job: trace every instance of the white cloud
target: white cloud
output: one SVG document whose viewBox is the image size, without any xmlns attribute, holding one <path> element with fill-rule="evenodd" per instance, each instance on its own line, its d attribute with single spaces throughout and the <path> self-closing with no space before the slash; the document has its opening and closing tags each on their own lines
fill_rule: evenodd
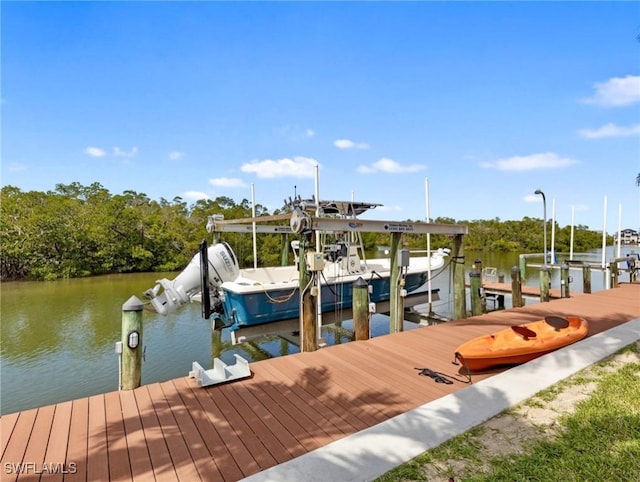
<svg viewBox="0 0 640 482">
<path fill-rule="evenodd" d="M 242 179 L 238 178 L 230 178 L 222 177 L 220 178 L 213 178 L 209 179 L 209 183 L 213 186 L 216 187 L 239 188 L 243 188 L 248 186 Z"/>
<path fill-rule="evenodd" d="M 579 162 L 573 159 L 561 157 L 554 153 L 540 153 L 527 156 L 516 156 L 491 162 L 486 162 L 480 163 L 480 167 L 495 169 L 503 171 L 525 171 L 537 169 L 552 168 L 550 169 L 560 168 L 564 168 Z"/>
<path fill-rule="evenodd" d="M 640 76 L 627 75 L 626 77 L 615 77 L 603 82 L 594 84 L 595 93 L 592 96 L 581 101 L 588 104 L 593 104 L 605 107 L 617 107 L 630 105 L 640 101 Z"/>
<path fill-rule="evenodd" d="M 255 174 L 260 178 L 275 178 L 284 177 L 307 178 L 314 178 L 315 166 L 320 164 L 314 159 L 301 156 L 297 156 L 292 159 L 287 158 L 276 160 L 267 159 L 265 160 L 256 160 L 243 164 L 241 167 L 242 172 Z"/>
<path fill-rule="evenodd" d="M 188 199 L 193 200 L 210 199 L 209 195 L 203 192 L 197 191 L 187 191 L 183 193 L 182 197 Z"/>
<path fill-rule="evenodd" d="M 357 168 L 358 172 L 366 174 L 369 173 L 384 172 L 394 174 L 417 172 L 424 170 L 426 166 L 418 164 L 413 164 L 404 166 L 396 161 L 389 158 L 382 158 L 368 166 L 362 165 Z"/>
<path fill-rule="evenodd" d="M 182 152 L 176 151 L 172 151 L 168 153 L 168 158 L 171 160 L 179 160 L 183 158 L 185 154 Z"/>
<path fill-rule="evenodd" d="M 599 138 L 614 137 L 631 136 L 640 134 L 640 124 L 636 124 L 628 127 L 618 126 L 612 123 L 609 123 L 597 129 L 583 129 L 578 131 L 578 133 L 581 137 L 593 139 Z"/>
<path fill-rule="evenodd" d="M 138 151 L 138 148 L 134 146 L 130 151 L 122 151 L 118 146 L 114 147 L 114 155 L 117 157 L 131 158 L 135 157 Z"/>
<path fill-rule="evenodd" d="M 357 143 L 351 140 L 347 139 L 338 139 L 333 142 L 335 146 L 340 149 L 368 149 L 370 148 L 369 144 L 365 143 Z"/>
<path fill-rule="evenodd" d="M 307 138 L 308 137 L 314 137 L 315 135 L 315 131 L 307 128 L 306 131 Z"/>
<path fill-rule="evenodd" d="M 93 157 L 103 157 L 107 154 L 106 153 L 103 149 L 96 147 L 87 147 L 84 152 L 90 156 Z"/>
</svg>

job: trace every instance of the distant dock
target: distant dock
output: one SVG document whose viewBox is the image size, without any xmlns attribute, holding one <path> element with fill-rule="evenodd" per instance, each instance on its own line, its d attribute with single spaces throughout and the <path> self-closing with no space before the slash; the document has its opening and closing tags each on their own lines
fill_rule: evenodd
<svg viewBox="0 0 640 482">
<path fill-rule="evenodd" d="M 0 416 L 2 481 L 41 480 L 161 480 L 213 480 L 236 481 L 293 459 L 467 387 L 451 362 L 455 348 L 464 341 L 509 326 L 542 318 L 548 314 L 582 316 L 589 321 L 589 337 L 640 317 L 640 283 L 625 283 L 614 289 L 505 310 L 361 341 L 341 344 L 313 351 L 251 363 L 252 378 L 202 389 L 187 377 L 146 385 L 133 390 L 107 393 Z M 432 379 L 418 375 L 417 367 L 426 367 L 456 378 L 452 384 L 436 383 Z M 496 370 L 472 376 L 474 383 L 489 378 L 505 370 Z"/>
</svg>

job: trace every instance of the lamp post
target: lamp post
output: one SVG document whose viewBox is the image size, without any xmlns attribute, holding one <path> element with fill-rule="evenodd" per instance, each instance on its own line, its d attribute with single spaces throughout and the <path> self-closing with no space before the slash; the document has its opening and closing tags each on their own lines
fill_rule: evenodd
<svg viewBox="0 0 640 482">
<path fill-rule="evenodd" d="M 547 264 L 547 236 L 546 232 L 547 228 L 546 213 L 546 200 L 544 192 L 539 189 L 537 189 L 534 194 L 542 196 L 543 204 L 543 209 L 544 213 L 543 216 L 544 223 L 543 227 L 544 245 L 544 261 L 543 265 L 546 266 Z"/>
</svg>

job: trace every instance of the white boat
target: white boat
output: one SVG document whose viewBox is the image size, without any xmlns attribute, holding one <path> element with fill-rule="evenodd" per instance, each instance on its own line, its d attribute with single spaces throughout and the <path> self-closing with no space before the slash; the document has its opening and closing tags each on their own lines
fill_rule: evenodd
<svg viewBox="0 0 640 482">
<path fill-rule="evenodd" d="M 239 276 L 235 280 L 222 282 L 221 289 L 223 293 L 222 302 L 224 315 L 233 327 L 244 327 L 299 317 L 299 273 L 296 266 L 281 267 L 242 269 Z M 320 271 L 321 303 L 321 311 L 326 312 L 351 308 L 353 284 L 361 277 L 369 286 L 369 300 L 376 303 L 389 300 L 391 290 L 390 281 L 391 267 L 389 258 L 366 261 L 360 258 L 357 247 L 338 243 L 331 246 L 333 250 L 325 252 L 323 258 L 324 268 Z M 410 257 L 410 265 L 404 269 L 404 288 L 407 294 L 415 292 L 426 285 L 429 270 L 436 270 L 443 267 L 448 250 L 440 248 L 429 257 Z"/>
<path fill-rule="evenodd" d="M 146 293 L 154 307 L 160 314 L 167 314 L 178 306 L 199 297 L 203 280 L 207 280 L 209 296 L 204 300 L 208 306 L 215 306 L 231 329 L 296 318 L 300 315 L 299 282 L 300 241 L 291 242 L 295 257 L 296 265 L 240 269 L 235 255 L 227 243 L 217 243 L 195 256 L 185 270 L 172 281 L 165 279 L 157 281 L 157 285 Z M 360 202 L 322 201 L 320 208 L 323 216 L 337 215 L 339 219 L 349 219 L 354 230 L 326 230 L 322 232 L 317 246 L 304 251 L 311 251 L 314 262 L 319 264 L 313 269 L 318 274 L 319 296 L 322 312 L 351 308 L 353 283 L 361 277 L 369 286 L 370 302 L 388 301 L 390 297 L 391 259 L 385 258 L 366 260 L 355 216 L 379 205 Z M 429 272 L 443 268 L 449 249 L 438 249 L 429 256 L 410 257 L 407 250 L 401 273 L 406 294 L 424 290 Z M 288 232 L 302 233 L 311 231 L 303 212 L 317 209 L 313 201 L 298 201 L 287 231 L 281 226 L 272 226 L 272 232 Z M 216 223 L 219 218 L 211 216 L 208 225 L 209 231 L 217 231 Z M 249 226 L 235 224 L 231 230 L 246 232 Z M 301 240 L 310 244 L 310 237 L 303 234 Z"/>
</svg>

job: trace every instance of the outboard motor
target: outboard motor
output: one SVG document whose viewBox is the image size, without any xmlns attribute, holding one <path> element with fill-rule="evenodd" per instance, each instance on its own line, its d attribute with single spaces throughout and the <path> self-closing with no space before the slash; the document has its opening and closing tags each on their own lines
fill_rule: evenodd
<svg viewBox="0 0 640 482">
<path fill-rule="evenodd" d="M 200 254 L 196 254 L 182 272 L 172 281 L 165 279 L 157 280 L 156 286 L 145 293 L 151 300 L 151 304 L 159 314 L 166 315 L 174 310 L 179 306 L 190 301 L 192 297 L 200 292 L 201 283 Z M 207 251 L 209 266 L 209 275 L 208 280 L 213 289 L 218 289 L 224 281 L 234 281 L 239 276 L 239 265 L 235 255 L 227 243 L 222 242 L 209 247 Z"/>
</svg>

